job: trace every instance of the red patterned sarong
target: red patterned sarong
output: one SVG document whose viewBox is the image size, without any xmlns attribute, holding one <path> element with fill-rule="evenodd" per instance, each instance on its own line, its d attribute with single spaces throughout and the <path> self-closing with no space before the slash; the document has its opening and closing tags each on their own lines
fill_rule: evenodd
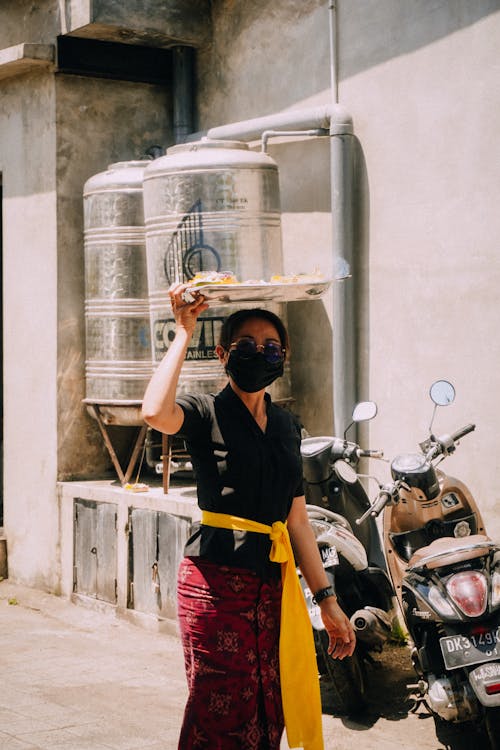
<svg viewBox="0 0 500 750">
<path fill-rule="evenodd" d="M 178 748 L 184 750 L 278 750 L 284 727 L 279 674 L 279 645 L 281 594 L 281 582 L 264 582 L 251 571 L 222 566 L 193 558 L 185 558 L 180 565 L 178 584 L 178 613 L 183 644 L 189 693 Z"/>
</svg>

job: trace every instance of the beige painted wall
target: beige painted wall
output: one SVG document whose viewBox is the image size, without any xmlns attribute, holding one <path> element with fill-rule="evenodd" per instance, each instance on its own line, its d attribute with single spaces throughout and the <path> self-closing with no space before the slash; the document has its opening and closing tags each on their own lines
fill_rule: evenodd
<svg viewBox="0 0 500 750">
<path fill-rule="evenodd" d="M 444 465 L 469 482 L 481 503 L 491 532 L 500 535 L 500 524 L 496 516 L 500 492 L 491 479 L 500 473 L 495 431 L 499 422 L 500 348 L 496 334 L 500 307 L 497 290 L 500 267 L 498 244 L 500 217 L 498 209 L 499 164 L 497 135 L 500 124 L 498 44 L 500 37 L 500 3 L 496 0 L 439 3 L 353 0 L 338 3 L 339 101 L 351 111 L 361 147 L 359 169 L 366 220 L 357 219 L 359 266 L 360 398 L 374 398 L 379 404 L 379 415 L 370 427 L 369 444 L 384 448 L 387 456 L 414 448 L 426 435 L 432 411 L 427 392 L 432 380 L 446 376 L 457 386 L 456 404 L 437 414 L 436 432 L 451 431 L 473 420 L 478 431 L 464 440 L 456 456 Z M 326 2 L 255 4 L 220 2 L 215 4 L 214 45 L 201 59 L 201 127 L 206 127 L 330 101 L 328 13 Z M 301 142 L 270 147 L 280 169 L 283 217 L 284 270 L 328 269 L 330 262 L 329 152 L 326 142 Z M 305 305 L 291 307 L 296 406 L 310 432 L 323 433 L 331 431 L 331 357 L 330 301 L 326 300 L 322 311 Z M 388 468 L 381 464 L 370 467 L 385 479 Z"/>
<path fill-rule="evenodd" d="M 443 466 L 469 483 L 484 510 L 489 531 L 500 536 L 498 473 L 497 427 L 500 419 L 499 392 L 500 343 L 496 331 L 500 314 L 500 301 L 497 289 L 500 276 L 498 191 L 500 168 L 497 133 L 500 125 L 500 100 L 496 83 L 500 70 L 496 51 L 500 37 L 500 12 L 495 12 L 406 54 L 402 54 L 341 81 L 341 99 L 352 112 L 365 154 L 370 183 L 369 319 L 366 334 L 369 344 L 369 381 L 367 393 L 379 403 L 380 415 L 373 423 L 370 434 L 371 444 L 384 446 L 388 456 L 413 448 L 426 434 L 432 411 L 427 391 L 433 379 L 449 378 L 457 388 L 456 404 L 438 413 L 434 427 L 438 433 L 452 431 L 469 422 L 476 422 L 478 431 L 464 439 L 456 455 Z"/>
<path fill-rule="evenodd" d="M 0 101 L 0 165 L 3 187 L 4 414 L 4 521 L 8 540 L 9 568 L 11 576 L 34 586 L 51 589 L 57 586 L 58 516 L 56 493 L 57 465 L 57 287 L 56 282 L 57 252 L 55 143 L 55 91 L 53 78 L 36 74 L 3 83 Z M 26 96 L 26 84 L 30 90 L 30 97 Z"/>
</svg>

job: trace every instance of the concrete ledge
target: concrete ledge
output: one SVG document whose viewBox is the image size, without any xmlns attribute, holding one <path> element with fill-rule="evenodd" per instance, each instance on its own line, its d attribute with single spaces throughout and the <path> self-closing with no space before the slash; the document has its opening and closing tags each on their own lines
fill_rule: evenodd
<svg viewBox="0 0 500 750">
<path fill-rule="evenodd" d="M 198 47 L 210 43 L 212 34 L 211 7 L 209 0 L 171 0 L 167 3 L 160 3 L 156 0 L 140 0 L 142 2 L 124 3 L 120 0 L 101 0 L 97 3 L 86 0 L 71 0 L 71 11 L 65 19 L 64 34 L 100 40 L 160 47 L 167 47 L 180 44 Z"/>
<path fill-rule="evenodd" d="M 34 68 L 49 67 L 53 65 L 55 60 L 55 45 L 49 45 L 24 43 L 0 50 L 0 79 L 16 76 L 28 72 Z"/>
<path fill-rule="evenodd" d="M 102 480 L 86 481 L 62 482 L 58 483 L 58 491 L 63 502 L 77 498 L 102 502 L 111 502 L 122 506 L 163 511 L 195 521 L 199 521 L 202 516 L 197 504 L 196 487 L 192 484 L 171 484 L 168 494 L 164 494 L 162 487 L 151 487 L 145 492 L 136 492 L 125 489 L 115 481 Z"/>
<path fill-rule="evenodd" d="M 179 480 L 171 484 L 168 494 L 164 494 L 162 486 L 151 487 L 145 492 L 135 492 L 125 489 L 115 481 L 108 480 L 60 482 L 57 486 L 60 528 L 60 558 L 61 586 L 60 593 L 70 599 L 74 594 L 74 500 L 85 500 L 114 505 L 116 510 L 116 557 L 117 563 L 116 588 L 116 604 L 109 605 L 124 611 L 128 610 L 129 572 L 129 514 L 131 509 L 158 511 L 182 518 L 191 523 L 199 520 L 201 516 L 197 503 L 196 489 L 192 482 L 181 484 Z M 142 615 L 133 609 L 134 614 L 126 615 L 131 619 L 140 620 Z M 155 629 L 163 629 L 162 623 L 155 625 Z M 158 619 L 155 612 L 149 618 L 154 620 Z M 96 605 L 96 601 L 90 596 L 90 601 Z"/>
</svg>

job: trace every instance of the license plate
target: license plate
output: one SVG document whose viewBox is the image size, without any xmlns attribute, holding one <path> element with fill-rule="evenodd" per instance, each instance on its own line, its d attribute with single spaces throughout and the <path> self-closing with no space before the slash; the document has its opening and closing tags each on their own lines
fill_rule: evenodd
<svg viewBox="0 0 500 750">
<path fill-rule="evenodd" d="M 500 658 L 500 625 L 490 630 L 479 634 L 466 636 L 460 635 L 448 636 L 440 638 L 440 644 L 446 668 L 453 669 L 496 660 Z"/>
</svg>

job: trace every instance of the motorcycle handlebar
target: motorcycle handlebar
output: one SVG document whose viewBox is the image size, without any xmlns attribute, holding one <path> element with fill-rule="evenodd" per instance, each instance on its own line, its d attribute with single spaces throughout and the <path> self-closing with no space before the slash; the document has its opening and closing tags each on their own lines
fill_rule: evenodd
<svg viewBox="0 0 500 750">
<path fill-rule="evenodd" d="M 391 502 L 392 497 L 390 493 L 386 491 L 381 491 L 372 506 L 358 519 L 356 519 L 356 525 L 361 525 L 367 518 L 372 517 L 377 517 L 388 503 Z"/>
<path fill-rule="evenodd" d="M 443 435 L 437 438 L 432 438 L 431 446 L 426 455 L 427 459 L 432 460 L 440 456 L 446 456 L 452 454 L 455 450 L 456 446 L 456 442 L 466 435 L 475 430 L 475 424 L 469 424 L 449 435 Z"/>
<path fill-rule="evenodd" d="M 373 450 L 368 449 L 366 450 L 362 449 L 358 449 L 357 454 L 358 458 L 366 457 L 367 458 L 383 458 L 384 454 L 383 450 L 377 450 L 373 449 Z"/>
<path fill-rule="evenodd" d="M 454 442 L 458 441 L 460 439 L 471 432 L 475 430 L 476 425 L 474 424 L 468 424 L 451 435 L 452 438 Z"/>
</svg>

